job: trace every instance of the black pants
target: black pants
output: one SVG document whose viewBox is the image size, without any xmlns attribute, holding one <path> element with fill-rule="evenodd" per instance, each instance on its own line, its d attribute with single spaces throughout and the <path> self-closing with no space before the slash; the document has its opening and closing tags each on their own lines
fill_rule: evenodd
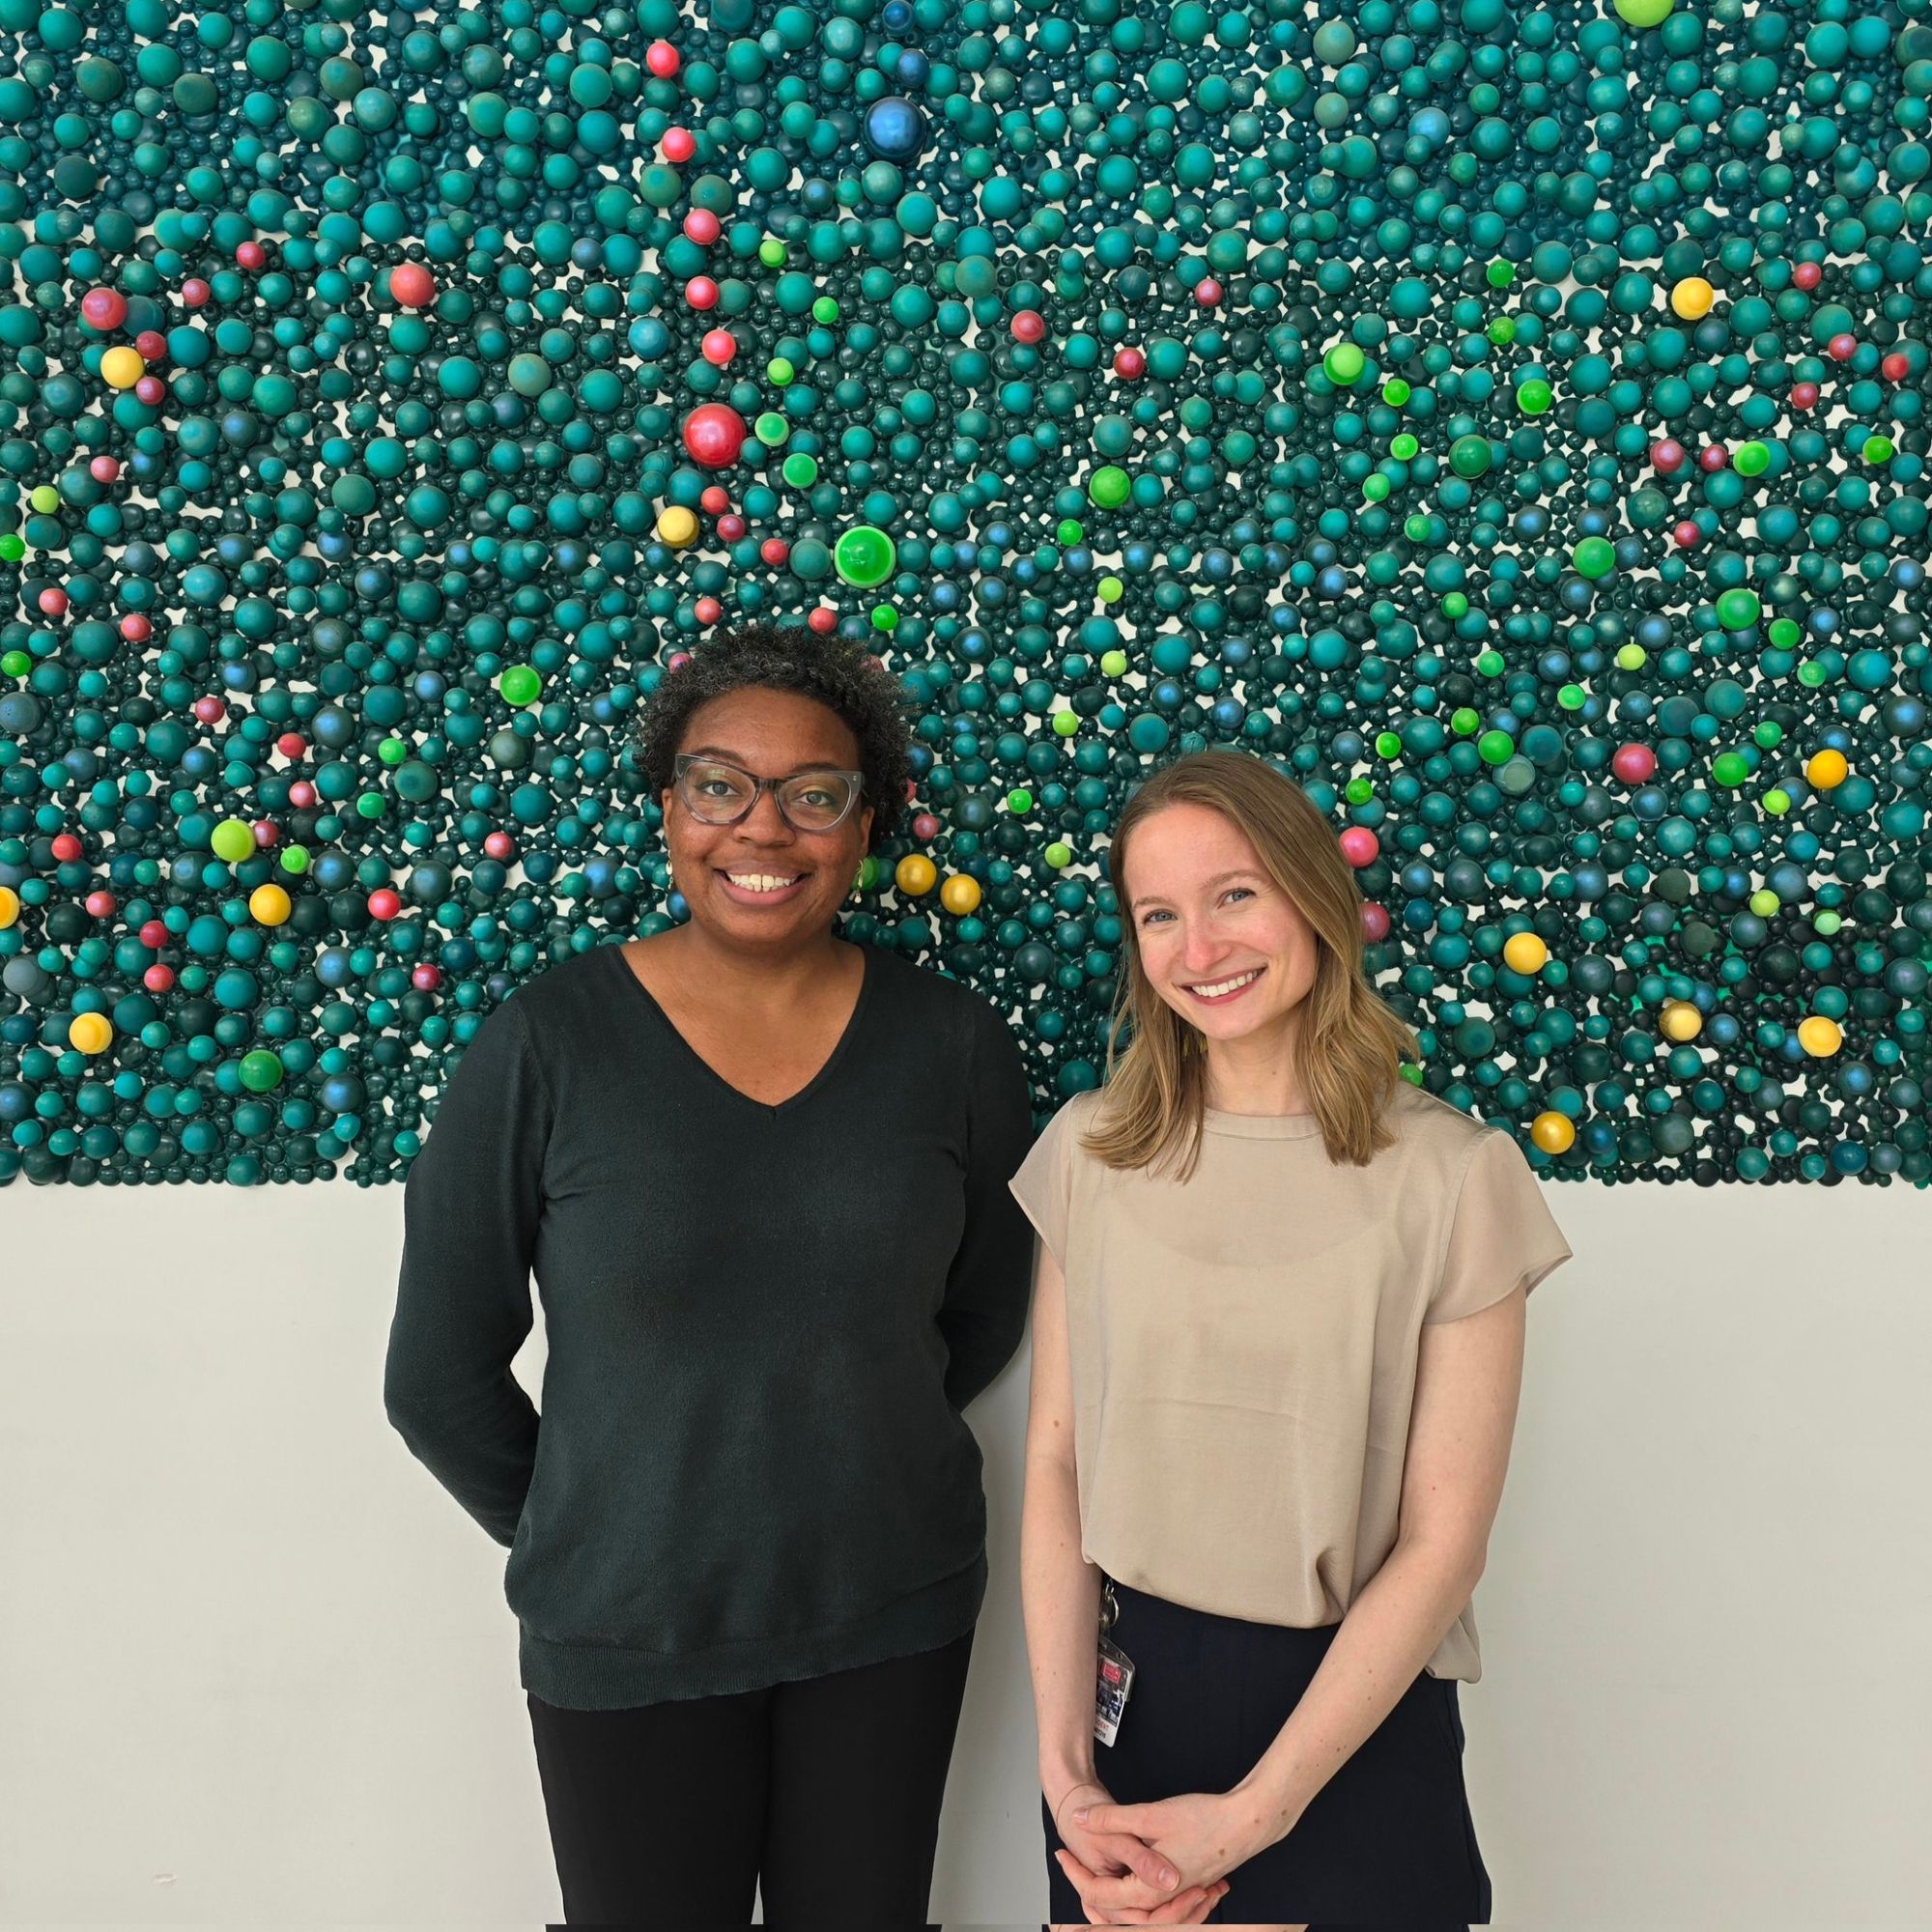
<svg viewBox="0 0 1932 1932">
<path fill-rule="evenodd" d="M 778 1928 L 833 1926 L 906 1932 L 924 1927 L 941 1808 L 968 1669 L 973 1633 L 936 1651 L 753 1691 L 611 1711 L 567 1711 L 528 1696 L 537 1758 L 568 1925 L 645 1925 L 682 1932 L 749 1926 L 760 1879 L 765 1924 Z"/>
<path fill-rule="evenodd" d="M 1328 1781 L 1286 1837 L 1227 1874 L 1231 1889 L 1209 1915 L 1208 1923 L 1309 1923 L 1312 1932 L 1350 1925 L 1400 1926 L 1406 1932 L 1438 1932 L 1489 1921 L 1492 1895 L 1465 1798 L 1462 1762 L 1463 1739 L 1455 1682 L 1419 1675 L 1382 1723 Z M 1252 1772 L 1304 1693 L 1338 1628 L 1297 1629 L 1251 1623 L 1185 1608 L 1115 1583 L 1120 1614 L 1110 1634 L 1137 1669 L 1115 1746 L 1095 1746 L 1097 1776 L 1120 1804 L 1141 1804 L 1188 1793 L 1225 1791 Z M 1052 1856 L 1062 1843 L 1042 1798 L 1052 1921 L 1085 1923 L 1077 1893 Z"/>
</svg>

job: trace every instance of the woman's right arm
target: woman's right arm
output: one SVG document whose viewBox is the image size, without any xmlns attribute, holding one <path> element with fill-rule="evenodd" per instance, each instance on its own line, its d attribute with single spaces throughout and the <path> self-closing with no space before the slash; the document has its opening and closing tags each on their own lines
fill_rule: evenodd
<svg viewBox="0 0 1932 1932">
<path fill-rule="evenodd" d="M 1082 1556 L 1074 1449 L 1073 1403 L 1067 1345 L 1065 1282 L 1060 1266 L 1042 1242 L 1036 1249 L 1031 1382 L 1021 1531 L 1022 1605 L 1037 1721 L 1041 1789 L 1050 1805 L 1057 1805 L 1067 1791 L 1094 1780 L 1094 1723 L 1100 1572 Z"/>
<path fill-rule="evenodd" d="M 541 1170 L 552 1119 L 549 1094 L 529 1042 L 525 1017 L 514 997 L 489 1017 L 468 1044 L 447 1084 L 426 1142 L 412 1163 L 405 1194 L 405 1241 L 384 1373 L 385 1411 L 412 1452 L 497 1543 L 511 1545 L 534 1468 L 539 1415 L 510 1367 L 533 1321 L 529 1274 L 542 1207 Z"/>
</svg>

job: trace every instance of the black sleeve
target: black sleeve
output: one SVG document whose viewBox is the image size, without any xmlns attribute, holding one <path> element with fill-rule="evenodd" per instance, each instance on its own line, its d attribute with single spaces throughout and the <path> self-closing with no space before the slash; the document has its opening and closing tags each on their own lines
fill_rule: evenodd
<svg viewBox="0 0 1932 1932">
<path fill-rule="evenodd" d="M 491 1536 L 506 1547 L 512 1542 L 532 1474 L 538 1428 L 538 1414 L 510 1366 L 533 1322 L 529 1277 L 542 1204 L 541 1176 L 551 1122 L 550 1097 L 530 1046 L 525 1016 L 514 997 L 488 1018 L 463 1053 L 445 1088 L 426 1142 L 411 1166 L 405 1193 L 405 1235 L 397 1302 L 385 1357 L 384 1397 L 387 1415 L 411 1450 Z"/>
<path fill-rule="evenodd" d="M 951 1351 L 946 1382 L 948 1400 L 960 1410 L 981 1392 L 1013 1355 L 1024 1330 L 1031 1283 L 1032 1229 L 1007 1185 L 1026 1155 L 1032 1140 L 1031 1099 L 1021 1055 L 1009 1028 L 988 1006 L 976 1018 L 968 1079 L 968 1139 L 964 1234 L 950 1268 L 939 1324 Z"/>
</svg>

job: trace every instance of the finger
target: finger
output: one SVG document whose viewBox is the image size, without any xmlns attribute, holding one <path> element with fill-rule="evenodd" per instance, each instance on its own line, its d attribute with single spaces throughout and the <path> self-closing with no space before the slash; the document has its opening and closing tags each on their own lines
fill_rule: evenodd
<svg viewBox="0 0 1932 1932">
<path fill-rule="evenodd" d="M 1107 1847 L 1111 1855 L 1162 1899 L 1170 1895 L 1179 1883 L 1180 1876 L 1170 1861 L 1140 1838 L 1129 1834 L 1108 1837 Z"/>
<path fill-rule="evenodd" d="M 1174 1895 L 1172 1889 L 1153 1889 L 1132 1874 L 1128 1873 L 1118 1877 L 1097 1876 L 1092 1886 L 1092 1896 L 1107 1909 L 1125 1908 L 1144 1911 L 1166 1906 Z"/>
<path fill-rule="evenodd" d="M 1147 1922 L 1153 1924 L 1181 1924 L 1202 1922 L 1220 1895 L 1215 1887 L 1192 1887 L 1147 1914 Z"/>
<path fill-rule="evenodd" d="M 1147 1816 L 1157 1807 L 1151 1805 L 1122 1804 L 1100 1801 L 1095 1801 L 1075 1807 L 1071 1814 L 1073 1822 L 1097 1834 L 1124 1832 L 1147 1835 L 1155 1822 Z"/>
</svg>

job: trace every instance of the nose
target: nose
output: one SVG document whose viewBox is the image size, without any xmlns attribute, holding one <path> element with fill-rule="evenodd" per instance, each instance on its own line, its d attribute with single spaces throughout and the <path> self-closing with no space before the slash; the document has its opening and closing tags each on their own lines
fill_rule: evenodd
<svg viewBox="0 0 1932 1932">
<path fill-rule="evenodd" d="M 783 817 L 774 792 L 766 786 L 755 797 L 751 810 L 734 828 L 742 838 L 769 844 L 787 844 L 794 841 L 794 830 Z"/>
<path fill-rule="evenodd" d="M 1218 961 L 1222 954 L 1222 946 L 1205 925 L 1195 924 L 1188 927 L 1184 935 L 1180 958 L 1183 970 L 1190 975 L 1203 975 Z"/>
</svg>

